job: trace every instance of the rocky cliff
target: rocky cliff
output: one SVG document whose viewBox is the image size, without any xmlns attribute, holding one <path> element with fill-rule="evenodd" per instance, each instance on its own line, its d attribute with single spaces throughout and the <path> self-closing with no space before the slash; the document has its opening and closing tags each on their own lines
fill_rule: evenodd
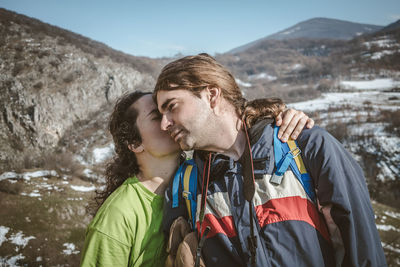
<svg viewBox="0 0 400 267">
<path fill-rule="evenodd" d="M 102 109 L 106 109 L 112 106 L 112 102 L 119 96 L 125 92 L 135 90 L 150 90 L 154 80 L 152 73 L 156 73 L 157 63 L 148 59 L 133 57 L 111 49 L 104 45 L 81 36 L 21 15 L 0 8 L 0 105 L 1 109 L 0 124 L 0 169 L 5 170 L 27 157 L 33 158 L 44 153 L 49 153 L 55 149 L 67 131 L 78 122 L 88 120 Z"/>
</svg>

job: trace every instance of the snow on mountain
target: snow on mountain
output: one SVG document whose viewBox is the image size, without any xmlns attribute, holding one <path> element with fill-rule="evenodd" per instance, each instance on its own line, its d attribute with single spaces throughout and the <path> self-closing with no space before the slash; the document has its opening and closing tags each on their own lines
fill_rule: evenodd
<svg viewBox="0 0 400 267">
<path fill-rule="evenodd" d="M 367 49 L 370 49 L 373 45 L 383 48 L 400 47 L 400 44 L 399 44 L 393 39 L 383 36 L 384 37 L 380 37 L 377 39 L 372 41 L 364 42 L 363 45 L 365 45 Z"/>
<path fill-rule="evenodd" d="M 376 179 L 382 181 L 400 179 L 400 138 L 392 132 L 387 130 L 389 122 L 374 121 L 381 116 L 382 112 L 395 112 L 400 110 L 400 92 L 388 90 L 400 86 L 400 82 L 390 79 L 376 79 L 368 81 L 339 81 L 341 88 L 346 90 L 346 92 L 337 92 L 323 93 L 321 97 L 312 100 L 289 104 L 290 107 L 308 112 L 317 115 L 320 125 L 328 128 L 343 122 L 347 125 L 345 135 L 349 138 L 343 141 L 345 147 L 359 159 L 358 154 L 362 153 L 366 153 L 379 155 L 376 163 L 379 170 L 376 175 Z"/>
<path fill-rule="evenodd" d="M 238 85 L 241 86 L 246 87 L 250 87 L 253 85 L 250 83 L 248 83 L 241 80 L 237 78 L 235 80 Z"/>
<path fill-rule="evenodd" d="M 101 147 L 95 148 L 93 149 L 92 156 L 94 163 L 99 163 L 103 162 L 108 159 L 112 157 L 114 153 L 114 145 L 112 142 L 111 144 L 105 147 Z"/>
<path fill-rule="evenodd" d="M 81 186 L 71 185 L 71 187 L 70 185 L 71 189 L 76 190 L 74 191 L 87 192 L 93 191 L 97 188 L 94 186 L 88 186 L 90 187 L 85 186 Z"/>
<path fill-rule="evenodd" d="M 261 73 L 250 75 L 248 77 L 249 80 L 257 80 L 264 79 L 269 81 L 273 81 L 277 79 L 277 77 L 272 75 L 270 75 L 264 72 Z"/>
</svg>

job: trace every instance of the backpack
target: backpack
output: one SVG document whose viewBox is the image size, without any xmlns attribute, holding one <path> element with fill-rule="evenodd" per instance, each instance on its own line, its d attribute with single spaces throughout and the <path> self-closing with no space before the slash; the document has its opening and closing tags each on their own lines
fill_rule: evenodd
<svg viewBox="0 0 400 267">
<path fill-rule="evenodd" d="M 198 171 L 197 166 L 194 159 L 190 159 L 181 164 L 179 168 L 174 177 L 172 188 L 172 207 L 175 208 L 179 206 L 179 192 L 180 186 L 182 189 L 182 196 L 185 200 L 189 218 L 188 220 L 191 228 L 194 230 L 196 229 L 196 221 L 197 199 L 197 185 Z"/>
<path fill-rule="evenodd" d="M 289 166 L 294 174 L 301 184 L 310 199 L 315 203 L 315 193 L 314 186 L 313 182 L 306 169 L 303 161 L 301 155 L 301 151 L 297 144 L 296 140 L 289 139 L 286 143 L 282 143 L 277 136 L 278 135 L 279 127 L 275 125 L 274 130 L 274 154 L 276 171 L 275 171 L 270 180 L 270 182 L 276 184 L 280 184 L 282 180 L 284 174 Z"/>
<path fill-rule="evenodd" d="M 275 165 L 276 169 L 271 178 L 270 182 L 277 185 L 281 183 L 284 174 L 290 166 L 292 171 L 303 187 L 309 198 L 315 203 L 315 192 L 313 182 L 306 170 L 304 163 L 301 156 L 301 151 L 295 140 L 289 139 L 287 143 L 283 143 L 279 140 L 278 136 L 279 127 L 275 125 L 274 130 L 274 138 L 273 136 Z M 179 189 L 182 188 L 182 195 L 185 200 L 187 209 L 189 216 L 189 223 L 193 231 L 196 230 L 197 191 L 197 183 L 198 173 L 197 166 L 194 160 L 190 159 L 185 161 L 179 168 L 174 177 L 172 189 L 172 207 L 175 208 L 179 206 Z"/>
</svg>

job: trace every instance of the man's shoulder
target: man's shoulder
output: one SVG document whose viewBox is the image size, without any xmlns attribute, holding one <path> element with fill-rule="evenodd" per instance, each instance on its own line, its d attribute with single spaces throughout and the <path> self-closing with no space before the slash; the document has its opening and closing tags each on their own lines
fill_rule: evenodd
<svg viewBox="0 0 400 267">
<path fill-rule="evenodd" d="M 269 119 L 266 119 L 258 121 L 249 129 L 249 133 L 250 143 L 253 145 L 259 141 L 261 137 L 265 138 L 269 138 L 273 134 L 274 122 L 274 121 Z"/>
<path fill-rule="evenodd" d="M 300 146 L 304 146 L 312 144 L 315 145 L 320 146 L 324 145 L 325 146 L 331 144 L 337 144 L 338 142 L 330 133 L 323 128 L 318 126 L 314 126 L 313 128 L 309 129 L 303 129 L 303 130 L 299 135 L 298 139 L 296 140 L 299 145 Z"/>
</svg>

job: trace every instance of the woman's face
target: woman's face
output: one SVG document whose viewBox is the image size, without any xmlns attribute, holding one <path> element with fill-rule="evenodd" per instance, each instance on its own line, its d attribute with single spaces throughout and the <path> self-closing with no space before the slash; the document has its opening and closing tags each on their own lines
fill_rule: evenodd
<svg viewBox="0 0 400 267">
<path fill-rule="evenodd" d="M 181 152 L 179 145 L 175 143 L 167 131 L 161 130 L 160 124 L 161 120 L 161 116 L 153 99 L 151 94 L 147 94 L 138 99 L 133 105 L 138 112 L 138 116 L 136 122 L 138 128 L 141 135 L 142 141 L 142 145 L 145 151 L 153 156 L 157 157 L 161 157 L 179 153 Z"/>
</svg>

